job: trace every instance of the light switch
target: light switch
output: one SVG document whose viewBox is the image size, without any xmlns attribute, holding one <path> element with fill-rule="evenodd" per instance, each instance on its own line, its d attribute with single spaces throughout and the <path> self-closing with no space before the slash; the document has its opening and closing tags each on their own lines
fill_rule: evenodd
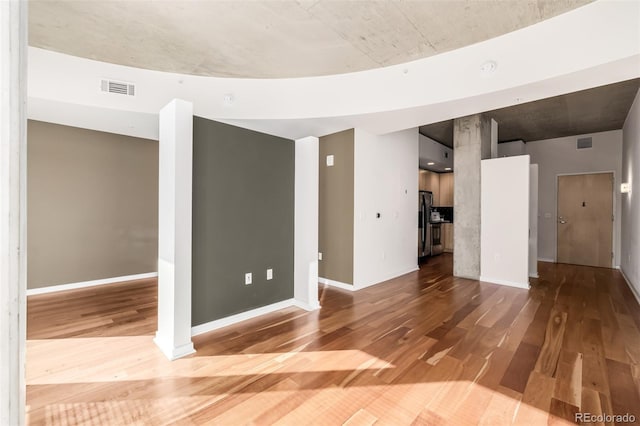
<svg viewBox="0 0 640 426">
<path fill-rule="evenodd" d="M 318 260 L 322 260 L 323 255 L 322 252 L 319 252 L 318 255 Z"/>
<path fill-rule="evenodd" d="M 252 284 L 252 273 L 245 273 L 245 285 L 249 285 Z"/>
<path fill-rule="evenodd" d="M 273 269 L 267 269 L 266 274 L 266 279 L 268 280 L 272 280 L 273 278 Z"/>
<path fill-rule="evenodd" d="M 334 166 L 334 155 L 327 155 L 326 158 L 326 164 L 328 167 L 333 166 Z"/>
</svg>

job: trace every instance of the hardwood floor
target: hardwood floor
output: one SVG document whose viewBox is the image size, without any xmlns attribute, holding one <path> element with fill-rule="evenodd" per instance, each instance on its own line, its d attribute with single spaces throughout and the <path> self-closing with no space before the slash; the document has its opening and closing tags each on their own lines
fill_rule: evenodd
<svg viewBox="0 0 640 426">
<path fill-rule="evenodd" d="M 612 415 L 630 413 L 640 420 L 640 309 L 618 270 L 540 263 L 540 276 L 528 291 L 451 277 L 452 257 L 447 254 L 429 260 L 420 271 L 353 293 L 326 287 L 321 288 L 322 310 L 308 313 L 294 307 L 193 338 L 198 353 L 170 363 L 151 342 L 156 320 L 156 286 L 152 280 L 28 297 L 27 389 L 29 424 L 80 424 L 103 425 L 126 424 L 280 424 L 284 425 L 447 424 L 451 425 L 572 424 L 576 412 Z"/>
</svg>

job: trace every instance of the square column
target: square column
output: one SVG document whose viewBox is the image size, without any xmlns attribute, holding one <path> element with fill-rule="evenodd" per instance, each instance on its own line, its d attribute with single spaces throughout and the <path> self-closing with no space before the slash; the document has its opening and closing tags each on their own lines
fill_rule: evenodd
<svg viewBox="0 0 640 426">
<path fill-rule="evenodd" d="M 0 366 L 0 425 L 21 425 L 25 423 L 25 397 L 26 293 L 26 126 L 27 119 L 26 102 L 27 69 L 27 1 L 3 0 L 0 4 L 0 52 L 2 65 L 0 69 Z"/>
<path fill-rule="evenodd" d="M 318 232 L 319 214 L 318 210 L 319 202 L 319 139 L 315 137 L 306 137 L 295 141 L 295 157 L 294 234 L 294 296 L 297 306 L 307 310 L 314 310 L 320 307 L 318 299 Z"/>
<path fill-rule="evenodd" d="M 158 259 L 158 329 L 154 341 L 168 358 L 172 360 L 195 352 L 191 338 L 192 242 L 192 175 L 193 153 L 193 106 L 190 102 L 174 99 L 160 111 L 159 166 L 159 206 Z"/>
<path fill-rule="evenodd" d="M 481 254 L 481 160 L 491 158 L 491 119 L 480 114 L 454 119 L 454 209 L 455 213 L 454 230 L 454 276 L 473 279 L 478 279 L 480 275 Z"/>
</svg>

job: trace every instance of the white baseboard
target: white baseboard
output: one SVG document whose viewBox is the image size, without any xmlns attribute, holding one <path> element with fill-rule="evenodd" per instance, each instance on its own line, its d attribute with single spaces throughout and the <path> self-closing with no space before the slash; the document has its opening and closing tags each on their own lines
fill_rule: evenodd
<svg viewBox="0 0 640 426">
<path fill-rule="evenodd" d="M 311 304 L 307 303 L 294 299 L 293 301 L 293 305 L 307 311 L 312 311 L 317 310 L 321 308 L 319 301 L 315 301 L 315 302 Z"/>
<path fill-rule="evenodd" d="M 519 288 L 524 289 L 528 289 L 529 287 L 529 283 L 527 282 L 524 283 L 505 280 L 495 279 L 481 276 L 478 281 L 484 282 L 507 286 Z"/>
<path fill-rule="evenodd" d="M 147 273 L 110 278 L 81 282 L 58 285 L 44 287 L 25 290 L 27 296 L 70 290 L 103 285 L 119 283 L 136 280 L 154 278 L 158 276 L 157 272 L 150 272 L 152 273 Z"/>
<path fill-rule="evenodd" d="M 320 283 L 341 289 L 349 291 L 354 291 L 357 289 L 351 284 L 343 283 L 341 282 L 328 279 L 327 278 L 319 277 L 318 280 Z"/>
<path fill-rule="evenodd" d="M 292 298 L 272 304 L 247 311 L 195 326 L 191 328 L 191 335 L 194 336 L 198 335 L 221 328 L 241 322 L 250 319 L 270 313 L 286 308 L 294 306 L 302 308 L 302 303 L 298 305 L 299 302 Z"/>
<path fill-rule="evenodd" d="M 634 296 L 639 305 L 640 303 L 640 295 L 638 291 L 632 284 L 631 282 L 624 272 L 623 268 L 619 268 L 620 272 Z"/>
<path fill-rule="evenodd" d="M 534 272 L 536 273 L 530 273 L 529 276 L 531 278 L 539 278 L 539 276 L 538 272 Z"/>
<path fill-rule="evenodd" d="M 544 258 L 540 258 L 539 256 L 538 261 L 552 263 L 556 263 L 555 259 Z"/>
<path fill-rule="evenodd" d="M 416 266 L 402 272 L 396 273 L 394 273 L 378 281 L 361 285 L 356 285 L 354 289 L 358 290 L 376 285 L 383 283 L 390 280 L 415 271 L 419 270 L 419 266 L 416 265 Z"/>
<path fill-rule="evenodd" d="M 196 352 L 192 342 L 176 347 L 172 347 L 169 345 L 165 345 L 159 337 L 156 331 L 156 335 L 153 340 L 154 342 L 165 356 L 171 361 L 175 360 L 182 357 L 189 355 Z"/>
</svg>

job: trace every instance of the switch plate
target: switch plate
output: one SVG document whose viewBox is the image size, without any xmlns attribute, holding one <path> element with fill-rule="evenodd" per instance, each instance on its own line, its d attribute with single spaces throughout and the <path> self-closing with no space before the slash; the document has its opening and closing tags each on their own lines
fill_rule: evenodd
<svg viewBox="0 0 640 426">
<path fill-rule="evenodd" d="M 334 155 L 327 155 L 326 158 L 326 165 L 329 166 L 334 166 Z"/>
<path fill-rule="evenodd" d="M 268 280 L 272 280 L 273 278 L 273 269 L 267 269 L 266 274 L 266 279 Z"/>
<path fill-rule="evenodd" d="M 319 252 L 318 255 L 318 260 L 322 260 L 323 256 L 322 252 Z"/>
<path fill-rule="evenodd" d="M 245 273 L 245 285 L 249 285 L 252 284 L 252 273 Z"/>
</svg>

